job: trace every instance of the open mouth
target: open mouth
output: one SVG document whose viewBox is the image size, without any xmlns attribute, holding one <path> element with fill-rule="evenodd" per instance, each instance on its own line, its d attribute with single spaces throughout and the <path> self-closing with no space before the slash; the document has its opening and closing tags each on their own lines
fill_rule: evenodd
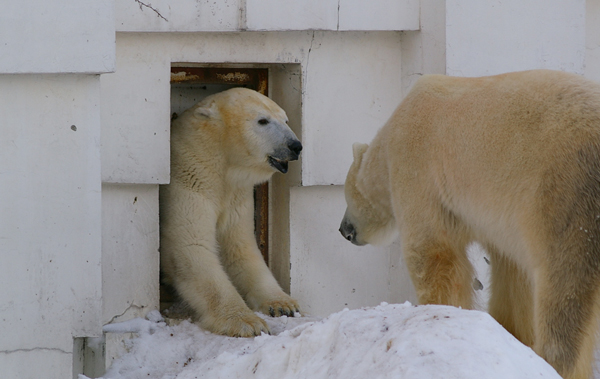
<svg viewBox="0 0 600 379">
<path fill-rule="evenodd" d="M 288 169 L 288 161 L 286 160 L 280 160 L 271 156 L 268 156 L 268 161 L 270 165 L 282 173 L 287 173 Z"/>
</svg>

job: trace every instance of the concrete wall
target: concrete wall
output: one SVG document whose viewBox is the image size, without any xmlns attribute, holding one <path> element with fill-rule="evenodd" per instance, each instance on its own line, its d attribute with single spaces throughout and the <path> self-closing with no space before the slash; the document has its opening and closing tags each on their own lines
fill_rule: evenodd
<svg viewBox="0 0 600 379">
<path fill-rule="evenodd" d="M 101 248 L 100 115 L 100 83 L 98 75 L 0 75 L 0 112 L 3 116 L 0 155 L 0 190 L 2 194 L 0 228 L 0 265 L 5 268 L 0 278 L 0 336 L 0 369 L 4 378 L 72 377 L 74 338 L 101 335 Z"/>
<path fill-rule="evenodd" d="M 491 75 L 504 72 L 540 68 L 558 69 L 582 74 L 584 69 L 585 49 L 585 18 L 586 4 L 585 0 L 535 0 L 531 1 L 509 0 L 492 0 L 488 1 L 468 0 L 446 0 L 446 74 L 458 76 L 474 76 Z"/>
<path fill-rule="evenodd" d="M 114 70 L 114 8 L 113 0 L 61 0 L 60 2 L 7 0 L 2 2 L 0 16 L 0 73 L 102 73 Z"/>
<path fill-rule="evenodd" d="M 195 32 L 268 31 L 311 30 L 349 31 L 366 30 L 418 30 L 419 1 L 415 0 L 372 0 L 368 2 L 357 0 L 308 0 L 299 2 L 292 0 L 226 0 L 209 2 L 193 0 L 181 0 L 175 5 L 167 0 L 158 0 L 151 3 L 132 0 L 116 0 L 117 31 L 124 32 Z"/>
<path fill-rule="evenodd" d="M 102 335 L 101 218 L 100 136 L 101 130 L 101 114 L 100 74 L 115 70 L 114 23 L 114 3 L 110 0 L 91 1 L 67 0 L 57 2 L 8 0 L 2 3 L 0 16 L 0 129 L 3 137 L 0 141 L 0 190 L 2 194 L 0 228 L 0 265 L 5 269 L 0 278 L 0 369 L 2 378 L 71 378 L 82 368 L 81 348 L 87 338 Z"/>
<path fill-rule="evenodd" d="M 400 246 L 398 242 L 384 248 L 370 246 L 358 247 L 351 244 L 342 237 L 338 231 L 339 225 L 345 210 L 345 203 L 342 186 L 313 186 L 292 188 L 290 204 L 291 292 L 299 301 L 303 312 L 313 315 L 325 316 L 346 308 L 351 309 L 377 305 L 384 301 L 391 303 L 416 302 L 416 296 L 401 255 Z"/>
<path fill-rule="evenodd" d="M 369 141 L 400 100 L 400 34 L 396 32 L 270 32 L 266 33 L 220 34 L 214 33 L 173 35 L 167 34 L 117 33 L 117 73 L 102 76 L 103 94 L 103 118 L 105 127 L 103 131 L 103 181 L 108 182 L 166 183 L 168 176 L 169 79 L 171 62 L 220 63 L 242 64 L 247 63 L 281 64 L 298 63 L 302 65 L 302 77 L 303 127 L 306 148 L 303 152 L 302 185 L 316 185 L 343 184 L 346 174 L 339 168 L 351 164 L 351 153 L 340 151 L 337 146 L 350 146 L 354 140 Z M 352 65 L 345 64 L 351 59 Z"/>
</svg>

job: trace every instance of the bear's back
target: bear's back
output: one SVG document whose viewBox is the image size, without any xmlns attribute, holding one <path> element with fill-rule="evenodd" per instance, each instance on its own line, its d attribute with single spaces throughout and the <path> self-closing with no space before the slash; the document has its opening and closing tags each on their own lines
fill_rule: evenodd
<svg viewBox="0 0 600 379">
<path fill-rule="evenodd" d="M 451 77 L 440 75 L 427 75 L 419 79 L 384 128 L 380 138 L 388 140 L 391 147 L 408 153 L 413 152 L 422 156 L 425 150 L 435 154 L 426 158 L 434 160 L 442 158 L 475 161 L 503 158 L 509 161 L 518 160 L 524 164 L 535 161 L 539 163 L 550 158 L 558 149 L 574 151 L 582 144 L 600 140 L 600 85 L 573 74 L 549 70 L 533 70 L 486 77 L 474 78 Z"/>
<path fill-rule="evenodd" d="M 535 222 L 529 216 L 551 211 L 552 203 L 558 197 L 575 199 L 580 182 L 588 177 L 589 163 L 581 163 L 581 154 L 588 162 L 593 154 L 600 158 L 600 86 L 576 75 L 547 70 L 537 70 L 477 78 L 460 78 L 435 75 L 425 76 L 418 81 L 376 138 L 388 151 L 389 172 L 393 173 L 392 187 L 404 189 L 399 195 L 404 203 L 418 204 L 429 199 L 440 199 L 445 207 L 469 224 L 477 225 L 489 231 L 488 237 L 495 240 L 507 235 L 518 235 L 524 224 Z M 553 177 L 553 197 L 540 196 L 540 190 L 548 187 L 548 177 Z M 499 214 L 506 222 L 498 223 Z"/>
</svg>

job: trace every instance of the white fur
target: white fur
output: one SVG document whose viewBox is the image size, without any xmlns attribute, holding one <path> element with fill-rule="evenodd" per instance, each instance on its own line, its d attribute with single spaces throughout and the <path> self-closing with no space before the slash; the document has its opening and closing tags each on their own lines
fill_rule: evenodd
<svg viewBox="0 0 600 379">
<path fill-rule="evenodd" d="M 340 228 L 343 236 L 357 245 L 380 242 L 394 222 L 400 232 L 403 254 L 420 303 L 445 304 L 470 308 L 473 304 L 473 268 L 466 253 L 466 245 L 475 240 L 486 247 L 491 260 L 490 312 L 503 326 L 549 362 L 566 379 L 590 378 L 594 347 L 600 313 L 600 221 L 600 86 L 576 75 L 547 70 L 534 70 L 479 78 L 461 78 L 436 75 L 424 76 L 419 80 L 369 146 L 358 144 L 353 149 L 354 161 L 348 173 L 345 190 L 348 207 Z"/>
<path fill-rule="evenodd" d="M 266 265 L 255 241 L 254 228 L 253 186 L 268 179 L 276 171 L 269 163 L 270 155 L 285 160 L 298 158 L 288 150 L 289 143 L 298 140 L 286 124 L 287 118 L 284 111 L 269 99 L 253 91 L 245 89 L 232 89 L 207 98 L 172 122 L 171 184 L 161 187 L 161 265 L 166 281 L 175 287 L 181 297 L 195 311 L 199 324 L 210 331 L 231 336 L 252 336 L 269 331 L 266 323 L 252 312 L 257 311 L 274 315 L 292 315 L 299 309 L 297 303 L 283 292 Z M 259 120 L 269 118 L 268 124 L 262 125 Z"/>
</svg>

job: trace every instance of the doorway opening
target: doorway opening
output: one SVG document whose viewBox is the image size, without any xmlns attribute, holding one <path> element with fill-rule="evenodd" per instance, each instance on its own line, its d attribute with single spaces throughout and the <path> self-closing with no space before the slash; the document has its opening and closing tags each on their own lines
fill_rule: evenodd
<svg viewBox="0 0 600 379">
<path fill-rule="evenodd" d="M 301 94 L 299 90 L 300 86 L 300 64 L 283 64 L 275 65 L 253 64 L 241 65 L 182 63 L 173 63 L 171 69 L 171 109 L 172 119 L 208 96 L 235 87 L 243 87 L 255 90 L 264 95 L 270 97 L 284 109 L 288 115 L 290 126 L 300 139 Z M 289 245 L 289 187 L 300 183 L 301 162 L 293 162 L 288 173 L 284 175 L 276 173 L 269 182 L 256 186 L 254 191 L 255 209 L 255 237 L 262 256 L 283 289 L 289 293 L 290 288 Z M 161 311 L 177 303 L 177 298 L 173 289 L 161 284 L 160 289 L 160 297 Z"/>
<path fill-rule="evenodd" d="M 238 68 L 216 67 L 180 67 L 176 66 L 171 68 L 171 108 L 172 118 L 194 105 L 207 96 L 235 87 L 243 87 L 252 89 L 268 97 L 268 68 Z M 255 205 L 255 235 L 257 243 L 265 261 L 269 264 L 269 183 L 264 183 L 257 186 L 254 191 Z"/>
</svg>

